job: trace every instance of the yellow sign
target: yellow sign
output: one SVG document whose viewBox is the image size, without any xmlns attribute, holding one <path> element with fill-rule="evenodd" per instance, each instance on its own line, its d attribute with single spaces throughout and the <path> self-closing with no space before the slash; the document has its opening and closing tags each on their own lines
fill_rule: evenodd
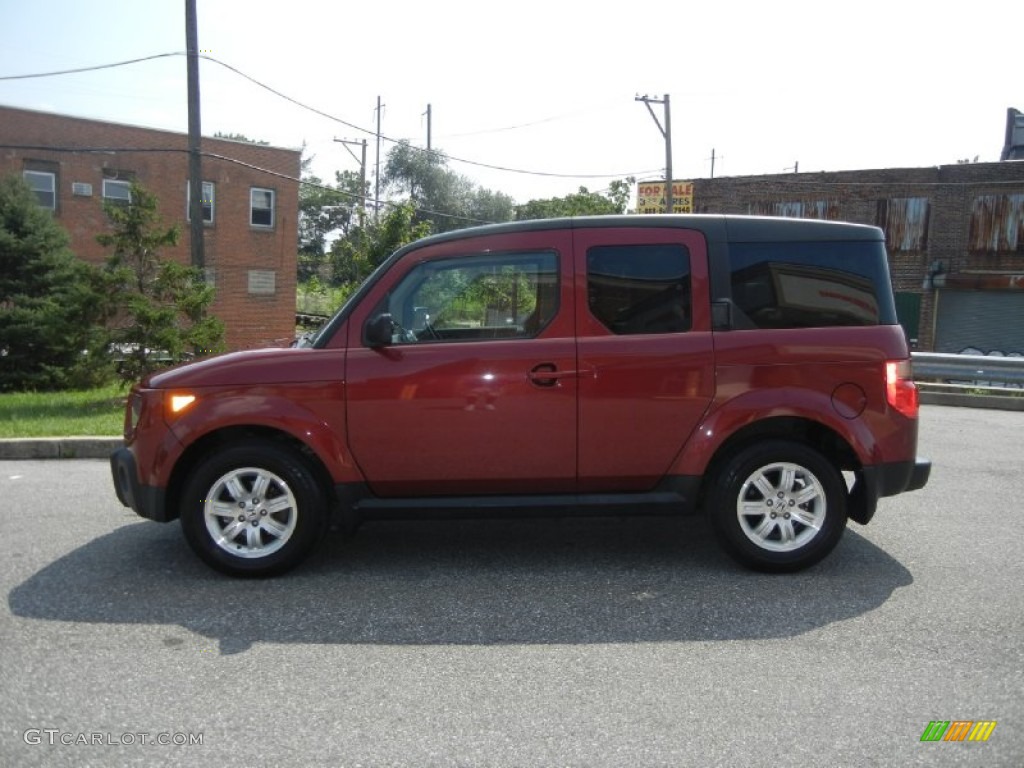
<svg viewBox="0 0 1024 768">
<path fill-rule="evenodd" d="M 657 214 L 664 213 L 666 208 L 665 193 L 665 182 L 637 182 L 637 212 L 643 214 Z M 673 213 L 693 213 L 693 182 L 675 180 L 673 184 Z"/>
</svg>

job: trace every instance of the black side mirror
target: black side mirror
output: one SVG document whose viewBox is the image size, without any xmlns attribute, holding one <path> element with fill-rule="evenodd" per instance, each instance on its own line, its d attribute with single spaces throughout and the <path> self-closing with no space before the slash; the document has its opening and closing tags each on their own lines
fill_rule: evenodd
<svg viewBox="0 0 1024 768">
<path fill-rule="evenodd" d="M 392 315 L 389 313 L 383 313 L 367 321 L 365 328 L 365 340 L 368 346 L 372 348 L 387 346 L 392 344 L 395 325 Z"/>
</svg>

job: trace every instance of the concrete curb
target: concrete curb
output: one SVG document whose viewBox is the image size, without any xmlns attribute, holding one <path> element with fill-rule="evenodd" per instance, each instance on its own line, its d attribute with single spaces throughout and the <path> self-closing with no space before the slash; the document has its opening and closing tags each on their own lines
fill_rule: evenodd
<svg viewBox="0 0 1024 768">
<path fill-rule="evenodd" d="M 107 459 L 112 452 L 123 445 L 123 439 L 119 437 L 85 436 L 79 437 L 26 438 L 0 439 L 0 460 L 35 459 L 55 458 L 60 459 Z"/>
</svg>

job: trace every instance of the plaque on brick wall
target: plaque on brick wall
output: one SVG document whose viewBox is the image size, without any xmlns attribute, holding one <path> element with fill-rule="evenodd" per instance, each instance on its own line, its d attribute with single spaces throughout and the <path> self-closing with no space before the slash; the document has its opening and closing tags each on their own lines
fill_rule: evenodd
<svg viewBox="0 0 1024 768">
<path fill-rule="evenodd" d="M 276 272 L 273 270 L 249 270 L 248 275 L 248 291 L 251 294 L 268 295 L 275 293 L 276 277 Z"/>
</svg>

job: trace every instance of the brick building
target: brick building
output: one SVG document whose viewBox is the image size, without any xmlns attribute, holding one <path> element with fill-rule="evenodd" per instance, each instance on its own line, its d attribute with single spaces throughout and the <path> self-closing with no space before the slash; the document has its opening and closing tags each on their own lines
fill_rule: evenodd
<svg viewBox="0 0 1024 768">
<path fill-rule="evenodd" d="M 228 348 L 239 349 L 288 342 L 294 336 L 295 318 L 298 193 L 301 151 L 208 137 L 202 137 L 203 207 L 206 274 L 217 290 L 212 312 L 225 323 Z M 102 204 L 105 199 L 127 199 L 130 181 L 135 179 L 158 198 L 160 215 L 167 226 L 177 223 L 182 233 L 178 246 L 164 250 L 162 255 L 189 264 L 192 255 L 188 213 L 188 138 L 185 134 L 22 109 L 0 106 L 0 175 L 20 174 L 35 191 L 41 205 L 53 210 L 55 218 L 71 235 L 71 251 L 86 261 L 99 265 L 110 253 L 95 240 L 108 227 Z"/>
<path fill-rule="evenodd" d="M 898 313 L 915 349 L 948 352 L 1011 353 L 1024 354 L 1024 162 L 963 163 L 929 168 L 890 169 L 702 179 L 693 181 L 693 209 L 698 212 L 762 214 L 851 221 L 879 226 L 885 231 Z"/>
</svg>

